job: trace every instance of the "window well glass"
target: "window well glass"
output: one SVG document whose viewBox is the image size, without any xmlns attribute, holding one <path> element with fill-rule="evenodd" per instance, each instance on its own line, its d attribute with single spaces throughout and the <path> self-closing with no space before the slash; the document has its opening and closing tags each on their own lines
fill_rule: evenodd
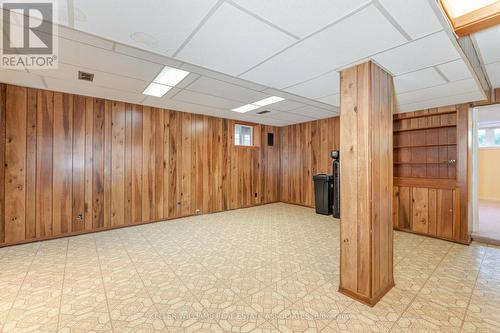
<svg viewBox="0 0 500 333">
<path fill-rule="evenodd" d="M 253 146 L 253 127 L 251 126 L 236 124 L 235 127 L 235 134 L 234 132 L 235 144 L 237 146 Z"/>
</svg>

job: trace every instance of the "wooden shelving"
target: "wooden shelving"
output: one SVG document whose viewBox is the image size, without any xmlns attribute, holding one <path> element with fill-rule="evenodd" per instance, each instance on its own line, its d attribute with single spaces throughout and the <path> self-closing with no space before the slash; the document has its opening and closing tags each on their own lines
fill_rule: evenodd
<svg viewBox="0 0 500 333">
<path fill-rule="evenodd" d="M 449 125 L 431 126 L 424 127 L 412 128 L 399 129 L 395 129 L 392 131 L 396 133 L 399 132 L 418 131 L 421 130 L 435 129 L 448 128 L 456 127 L 456 125 L 454 123 L 453 125 Z"/>
<path fill-rule="evenodd" d="M 431 116 L 436 116 L 456 113 L 456 110 L 449 110 L 447 111 L 431 113 L 414 114 L 408 113 L 398 114 L 394 115 L 394 117 L 393 121 L 396 121 L 408 119 L 412 119 L 423 118 Z"/>
<path fill-rule="evenodd" d="M 413 148 L 433 147 L 450 146 L 456 146 L 456 143 L 448 143 L 444 144 L 433 144 L 415 145 L 407 145 L 397 146 L 393 146 L 394 149 Z"/>
</svg>

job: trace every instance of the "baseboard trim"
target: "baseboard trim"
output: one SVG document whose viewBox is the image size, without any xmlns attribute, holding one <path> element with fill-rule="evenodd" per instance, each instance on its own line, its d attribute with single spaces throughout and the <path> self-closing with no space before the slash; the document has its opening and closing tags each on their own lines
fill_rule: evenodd
<svg viewBox="0 0 500 333">
<path fill-rule="evenodd" d="M 395 288 L 395 284 L 393 280 L 389 285 L 388 285 L 379 293 L 373 297 L 371 298 L 365 296 L 355 292 L 351 291 L 340 286 L 339 287 L 338 291 L 344 295 L 355 300 L 360 302 L 370 307 L 374 307 L 394 286 Z"/>
<path fill-rule="evenodd" d="M 472 238 L 474 241 L 483 243 L 496 246 L 500 246 L 500 240 L 491 238 L 477 234 L 472 233 Z"/>
</svg>

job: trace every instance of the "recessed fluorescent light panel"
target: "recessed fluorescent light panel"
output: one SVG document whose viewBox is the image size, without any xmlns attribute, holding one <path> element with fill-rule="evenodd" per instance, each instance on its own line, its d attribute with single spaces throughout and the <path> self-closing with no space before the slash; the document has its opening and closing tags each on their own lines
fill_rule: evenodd
<svg viewBox="0 0 500 333">
<path fill-rule="evenodd" d="M 232 111 L 240 113 L 243 113 L 251 111 L 256 109 L 260 107 L 261 106 L 250 104 L 249 104 L 233 109 L 232 110 Z"/>
<path fill-rule="evenodd" d="M 146 88 L 143 92 L 144 95 L 147 95 L 155 97 L 161 97 L 167 93 L 172 87 L 152 82 Z"/>
<path fill-rule="evenodd" d="M 161 97 L 167 93 L 171 88 L 175 86 L 185 78 L 189 73 L 189 72 L 174 68 L 165 66 L 162 70 L 143 92 L 142 94 L 157 97 Z"/>
<path fill-rule="evenodd" d="M 231 110 L 236 112 L 243 113 L 251 111 L 261 107 L 280 102 L 284 100 L 285 99 L 277 96 L 271 96 L 271 97 L 249 104 Z"/>
<path fill-rule="evenodd" d="M 166 66 L 162 69 L 162 70 L 153 81 L 155 83 L 161 84 L 173 87 L 175 86 L 186 77 L 189 73 L 189 72 L 182 70 Z"/>
<path fill-rule="evenodd" d="M 273 96 L 253 103 L 252 104 L 260 106 L 265 106 L 283 101 L 285 99 L 280 97 L 274 96 Z"/>
</svg>

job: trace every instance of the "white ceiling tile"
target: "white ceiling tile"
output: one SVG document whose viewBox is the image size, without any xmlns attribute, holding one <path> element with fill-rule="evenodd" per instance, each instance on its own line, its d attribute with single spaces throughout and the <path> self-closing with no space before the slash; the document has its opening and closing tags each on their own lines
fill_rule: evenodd
<svg viewBox="0 0 500 333">
<path fill-rule="evenodd" d="M 54 12 L 55 14 L 53 18 L 55 23 L 61 24 L 68 25 L 69 21 L 68 8 L 67 0 L 59 0 L 55 2 Z"/>
<path fill-rule="evenodd" d="M 456 81 L 461 80 L 473 77 L 469 69 L 462 59 L 457 60 L 437 66 L 440 71 L 444 74 L 449 81 Z"/>
<path fill-rule="evenodd" d="M 321 97 L 333 94 L 339 92 L 340 82 L 340 76 L 338 72 L 333 71 L 319 77 L 303 83 L 298 84 L 284 90 L 293 93 L 306 97 L 315 99 Z"/>
<path fill-rule="evenodd" d="M 273 117 L 272 118 L 279 120 L 289 121 L 291 123 L 298 123 L 312 121 L 318 118 L 312 117 L 314 116 L 309 117 L 288 112 L 283 112 L 278 114 L 277 114 Z"/>
<path fill-rule="evenodd" d="M 112 50 L 114 44 L 112 41 L 97 37 L 84 32 L 63 26 L 58 26 L 58 35 L 61 37 L 82 43 L 105 49 Z"/>
<path fill-rule="evenodd" d="M 145 81 L 121 76 L 104 72 L 96 71 L 91 71 L 94 76 L 93 82 L 79 81 L 85 84 L 90 85 L 104 87 L 136 93 L 141 93 L 149 83 Z M 70 83 L 75 82 L 79 82 L 78 77 L 78 70 L 85 70 L 80 67 L 59 63 L 58 69 L 36 70 L 30 70 L 30 72 L 46 77 L 51 77 L 66 81 Z"/>
<path fill-rule="evenodd" d="M 279 120 L 270 118 L 266 118 L 266 122 L 265 124 L 270 126 L 281 127 L 289 125 L 293 124 L 292 123 L 288 121 Z"/>
<path fill-rule="evenodd" d="M 445 106 L 457 104 L 467 103 L 473 101 L 479 101 L 485 99 L 480 92 L 469 92 L 467 93 L 462 93 L 457 95 L 442 97 L 404 105 L 400 105 L 398 108 L 397 113 L 408 112 L 420 110 Z"/>
<path fill-rule="evenodd" d="M 427 0 L 413 0 L 409 1 L 399 0 L 380 0 L 380 2 L 383 6 L 412 39 L 420 38 L 431 33 L 439 31 L 443 29 L 441 24 Z"/>
<path fill-rule="evenodd" d="M 217 108 L 230 110 L 237 107 L 243 105 L 239 102 L 233 101 L 218 97 L 195 92 L 186 90 L 182 90 L 172 98 L 175 100 L 178 100 L 207 106 Z"/>
<path fill-rule="evenodd" d="M 369 1 L 365 0 L 315 0 L 312 6 L 310 1 L 298 0 L 256 1 L 254 0 L 234 0 L 235 3 L 281 28 L 293 34 L 302 38 L 332 23 L 353 11 Z"/>
<path fill-rule="evenodd" d="M 0 82 L 10 84 L 44 89 L 45 87 L 41 77 L 37 75 L 29 73 L 23 70 L 22 71 L 18 70 L 11 70 L 1 69 Z"/>
<path fill-rule="evenodd" d="M 291 111 L 290 113 L 307 117 L 315 118 L 320 119 L 325 118 L 334 117 L 338 115 L 336 112 L 332 112 L 322 109 L 309 106 L 305 106 L 305 107 L 295 110 Z"/>
<path fill-rule="evenodd" d="M 82 81 L 70 82 L 56 78 L 46 77 L 45 79 L 48 89 L 63 92 L 107 99 L 132 103 L 139 103 L 143 100 L 145 96 L 141 94 L 136 94 L 113 89 L 90 85 Z"/>
<path fill-rule="evenodd" d="M 427 68 L 425 69 L 401 75 L 394 78 L 395 87 L 396 93 L 402 93 L 443 84 L 447 82 L 434 68 Z"/>
<path fill-rule="evenodd" d="M 210 18 L 176 56 L 176 58 L 228 74 L 236 75 L 246 70 L 275 53 L 281 50 L 295 41 L 292 37 L 264 23 L 250 15 L 224 2 Z"/>
<path fill-rule="evenodd" d="M 458 52 L 448 36 L 445 32 L 440 32 L 406 44 L 374 56 L 372 57 L 375 61 L 395 75 L 398 75 L 458 59 L 460 56 Z"/>
<path fill-rule="evenodd" d="M 60 39 L 59 44 L 59 62 L 81 67 L 89 69 L 93 69 L 118 75 L 125 76 L 146 81 L 151 81 L 161 70 L 164 66 L 135 58 L 83 44 L 65 39 Z"/>
<path fill-rule="evenodd" d="M 123 44 L 117 43 L 114 49 L 115 52 L 129 56 L 145 60 L 151 62 L 168 66 L 173 67 L 178 67 L 182 65 L 182 62 L 148 51 L 142 50 L 135 47 L 128 46 Z"/>
<path fill-rule="evenodd" d="M 188 86 L 201 77 L 199 74 L 194 73 L 190 73 L 180 82 L 175 86 L 175 87 L 183 89 Z"/>
<path fill-rule="evenodd" d="M 298 108 L 304 105 L 305 104 L 301 103 L 295 101 L 287 100 L 285 98 L 285 100 L 278 103 L 273 104 L 268 106 L 269 109 L 280 111 L 290 111 Z"/>
<path fill-rule="evenodd" d="M 333 105 L 337 107 L 341 106 L 340 105 L 340 94 L 334 94 L 332 95 L 326 96 L 318 99 L 319 101 Z"/>
<path fill-rule="evenodd" d="M 398 94 L 397 96 L 397 100 L 400 105 L 409 104 L 415 103 L 432 99 L 450 96 L 459 95 L 457 94 L 479 91 L 476 81 L 473 79 L 467 79 L 465 80 L 457 81 L 449 83 L 434 87 L 422 89 L 410 92 Z"/>
<path fill-rule="evenodd" d="M 267 89 L 268 87 L 236 77 L 217 72 L 198 66 L 186 63 L 181 65 L 181 69 L 204 76 L 218 80 L 237 85 L 253 90 L 260 91 Z"/>
<path fill-rule="evenodd" d="M 321 102 L 317 100 L 313 100 L 283 91 L 271 88 L 269 88 L 264 90 L 264 92 L 270 95 L 274 95 L 279 96 L 284 98 L 288 101 L 292 101 L 307 105 L 316 107 L 324 109 L 330 111 L 334 112 L 338 111 L 338 108 L 332 105 Z M 288 111 L 287 109 L 282 111 Z"/>
<path fill-rule="evenodd" d="M 496 62 L 488 65 L 486 65 L 486 70 L 491 83 L 494 89 L 495 88 L 500 88 L 500 62 Z"/>
<path fill-rule="evenodd" d="M 159 98 L 157 97 L 147 96 L 142 104 L 149 106 L 174 110 L 176 111 L 187 112 L 198 114 L 204 114 L 212 116 L 216 116 L 221 114 L 222 110 L 217 109 L 206 106 L 168 98 L 163 97 Z"/>
<path fill-rule="evenodd" d="M 75 13 L 75 28 L 102 36 L 129 45 L 166 55 L 172 55 L 181 45 L 213 7 L 217 0 L 184 0 L 180 1 L 170 0 L 161 1 L 153 0 L 143 0 L 139 3 L 134 0 L 110 0 L 106 1 L 94 0 L 74 0 Z M 134 33 L 140 33 L 138 41 L 131 38 Z"/>
<path fill-rule="evenodd" d="M 202 76 L 197 80 L 193 83 L 188 86 L 186 90 L 194 91 L 206 94 L 213 95 L 237 101 L 244 103 L 250 103 L 269 97 L 269 95 L 256 91 L 222 81 Z"/>
<path fill-rule="evenodd" d="M 304 40 L 255 68 L 240 77 L 276 88 L 283 88 L 310 79 L 342 66 L 405 42 L 406 40 L 382 14 L 372 5 L 322 31 Z"/>
<path fill-rule="evenodd" d="M 500 24 L 494 27 L 474 34 L 474 38 L 475 38 L 480 50 L 481 55 L 485 64 L 487 64 L 500 61 Z"/>
</svg>

